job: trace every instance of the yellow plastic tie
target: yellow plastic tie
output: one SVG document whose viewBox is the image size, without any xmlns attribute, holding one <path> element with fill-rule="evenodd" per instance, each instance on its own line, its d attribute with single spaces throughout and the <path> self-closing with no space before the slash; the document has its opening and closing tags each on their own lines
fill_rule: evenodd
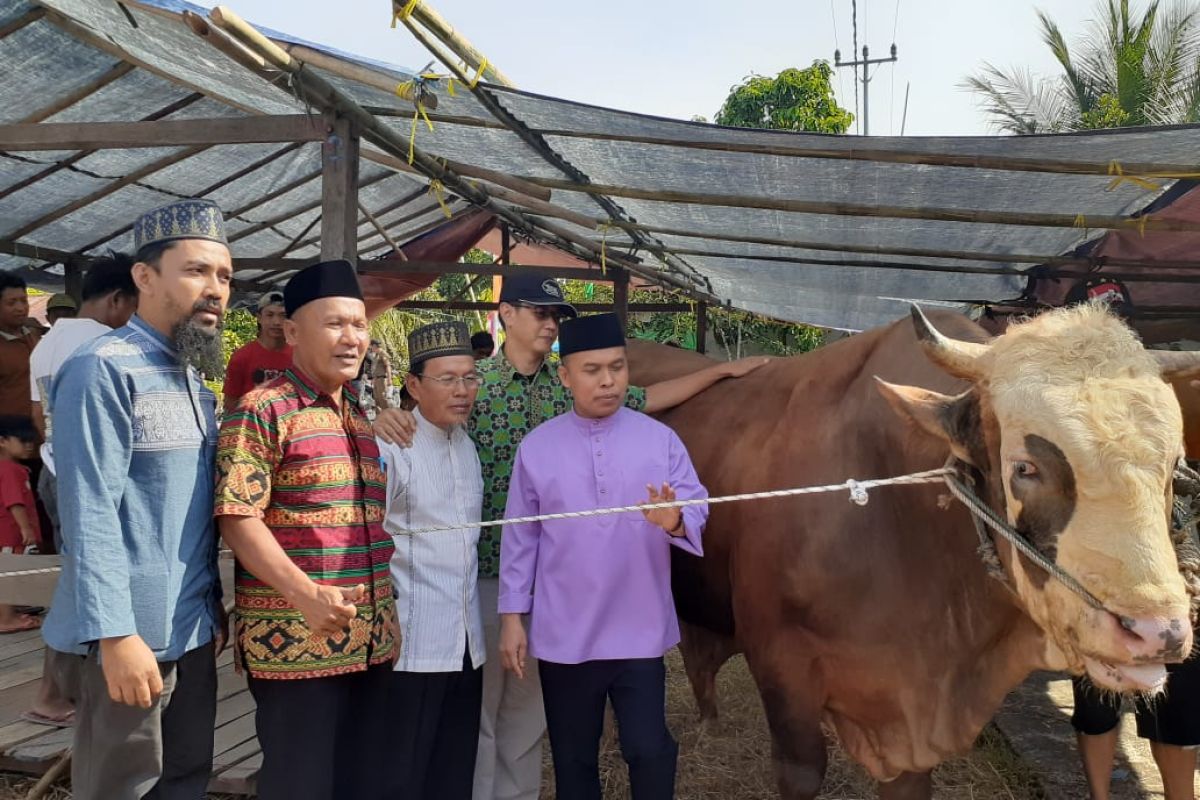
<svg viewBox="0 0 1200 800">
<path fill-rule="evenodd" d="M 1081 228 L 1087 228 L 1086 217 L 1081 213 L 1075 216 L 1073 224 L 1074 224 L 1074 227 Z"/>
<path fill-rule="evenodd" d="M 1144 177 L 1133 175 L 1127 175 L 1119 161 L 1113 160 L 1109 162 L 1108 170 L 1108 174 L 1114 177 L 1107 187 L 1107 191 L 1112 191 L 1123 183 L 1128 182 L 1133 184 L 1147 191 L 1157 191 L 1162 188 L 1156 183 Z"/>
<path fill-rule="evenodd" d="M 1140 238 L 1144 238 L 1146 226 L 1150 217 L 1147 214 L 1143 214 L 1135 218 Z"/>
<path fill-rule="evenodd" d="M 396 27 L 398 22 L 404 21 L 408 20 L 421 0 L 409 0 L 404 6 L 398 10 L 394 10 L 391 25 L 392 29 Z"/>
<path fill-rule="evenodd" d="M 434 127 L 425 110 L 424 104 L 418 101 L 416 104 L 416 112 L 413 116 L 410 134 L 410 143 L 408 161 L 410 165 L 414 162 L 415 156 L 415 140 L 419 121 L 423 120 L 431 132 L 434 132 Z"/>
<path fill-rule="evenodd" d="M 485 55 L 481 60 L 479 67 L 469 85 L 470 90 L 474 90 L 482 78 L 489 65 L 489 62 Z"/>
<path fill-rule="evenodd" d="M 452 212 L 449 208 L 444 198 L 445 189 L 443 184 L 440 180 L 435 178 L 430 180 L 429 192 L 437 201 L 443 213 L 447 219 L 452 218 Z"/>
</svg>

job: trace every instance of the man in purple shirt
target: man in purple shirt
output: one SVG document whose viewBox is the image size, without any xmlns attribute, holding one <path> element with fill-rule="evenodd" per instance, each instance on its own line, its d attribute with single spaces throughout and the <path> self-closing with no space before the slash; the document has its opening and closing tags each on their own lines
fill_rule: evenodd
<svg viewBox="0 0 1200 800">
<path fill-rule="evenodd" d="M 504 666 L 523 679 L 527 652 L 538 660 L 559 800 L 600 800 L 598 757 L 606 700 L 612 700 L 634 800 L 673 798 L 677 745 L 665 723 L 665 652 L 681 641 L 670 585 L 670 545 L 700 557 L 707 505 L 505 526 L 501 542 L 499 611 L 502 618 L 500 650 Z M 707 498 L 682 442 L 667 426 L 623 406 L 628 380 L 624 335 L 616 315 L 605 314 L 563 322 L 560 329 L 561 378 L 574 397 L 574 409 L 535 428 L 519 446 L 508 496 L 505 518 L 636 504 L 649 493 L 650 501 Z M 521 617 L 531 615 L 528 639 Z"/>
</svg>

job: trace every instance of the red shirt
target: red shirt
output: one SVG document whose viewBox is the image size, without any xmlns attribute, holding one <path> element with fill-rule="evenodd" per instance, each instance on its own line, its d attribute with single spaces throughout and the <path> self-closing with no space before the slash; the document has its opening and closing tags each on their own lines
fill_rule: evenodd
<svg viewBox="0 0 1200 800">
<path fill-rule="evenodd" d="M 236 350 L 232 355 L 228 364 L 223 390 L 227 405 L 232 403 L 247 393 L 257 385 L 263 385 L 282 375 L 292 365 L 292 348 L 288 344 L 281 350 L 269 350 L 255 340 Z M 264 373 L 262 380 L 256 383 L 254 379 L 254 372 L 261 369 Z"/>
<path fill-rule="evenodd" d="M 0 548 L 12 548 L 16 552 L 20 552 L 24 545 L 20 528 L 11 510 L 13 506 L 23 505 L 36 538 L 40 542 L 41 536 L 34 495 L 30 482 L 30 470 L 13 460 L 0 460 L 0 538 Z"/>
</svg>

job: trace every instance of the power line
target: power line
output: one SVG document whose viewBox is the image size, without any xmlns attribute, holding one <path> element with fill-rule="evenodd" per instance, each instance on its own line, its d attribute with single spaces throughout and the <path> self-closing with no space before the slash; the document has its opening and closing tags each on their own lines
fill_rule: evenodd
<svg viewBox="0 0 1200 800">
<path fill-rule="evenodd" d="M 852 10 L 852 27 L 853 31 L 852 42 L 852 58 L 857 58 L 858 51 L 857 36 L 857 4 L 856 0 L 851 0 Z M 855 119 L 856 133 L 860 133 L 860 119 L 858 93 L 858 82 L 856 78 L 854 86 L 855 107 Z M 835 60 L 839 60 L 835 55 Z M 864 78 L 866 73 L 864 72 Z"/>
<path fill-rule="evenodd" d="M 836 21 L 836 13 L 834 0 L 830 0 L 831 18 L 835 40 L 835 52 L 840 50 L 840 42 L 838 33 L 838 29 Z M 839 97 L 844 101 L 845 95 L 841 71 L 835 70 L 837 74 L 839 87 L 838 88 Z"/>
</svg>

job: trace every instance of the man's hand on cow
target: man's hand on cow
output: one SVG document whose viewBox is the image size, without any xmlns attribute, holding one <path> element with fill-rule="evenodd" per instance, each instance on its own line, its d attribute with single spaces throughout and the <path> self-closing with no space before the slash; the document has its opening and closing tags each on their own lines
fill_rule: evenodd
<svg viewBox="0 0 1200 800">
<path fill-rule="evenodd" d="M 527 636 L 523 622 L 520 614 L 501 614 L 501 631 L 499 644 L 502 666 L 513 673 L 520 679 L 525 678 L 525 671 L 527 652 Z"/>
<path fill-rule="evenodd" d="M 390 444 L 395 444 L 406 448 L 411 446 L 416 429 L 416 420 L 414 415 L 409 411 L 393 408 L 386 408 L 378 412 L 373 425 L 373 432 L 377 437 Z"/>
<path fill-rule="evenodd" d="M 360 584 L 350 588 L 314 584 L 313 591 L 295 602 L 296 607 L 303 615 L 306 623 L 313 635 L 329 637 L 344 632 L 357 613 L 357 604 L 365 600 L 365 585 Z"/>
<path fill-rule="evenodd" d="M 163 692 L 163 681 L 158 662 L 152 651 L 138 635 L 100 639 L 100 661 L 110 698 L 117 703 L 149 709 Z"/>
<path fill-rule="evenodd" d="M 647 521 L 662 528 L 671 536 L 684 536 L 682 513 L 682 509 L 677 507 L 671 508 L 646 509 L 642 512 Z M 648 496 L 647 503 L 673 502 L 676 498 L 675 490 L 667 483 L 663 483 L 660 490 L 655 488 L 652 484 L 647 484 Z"/>
<path fill-rule="evenodd" d="M 766 365 L 772 360 L 770 357 L 754 356 L 723 363 L 721 367 L 725 373 L 725 377 L 736 378 L 742 377 Z"/>
</svg>

